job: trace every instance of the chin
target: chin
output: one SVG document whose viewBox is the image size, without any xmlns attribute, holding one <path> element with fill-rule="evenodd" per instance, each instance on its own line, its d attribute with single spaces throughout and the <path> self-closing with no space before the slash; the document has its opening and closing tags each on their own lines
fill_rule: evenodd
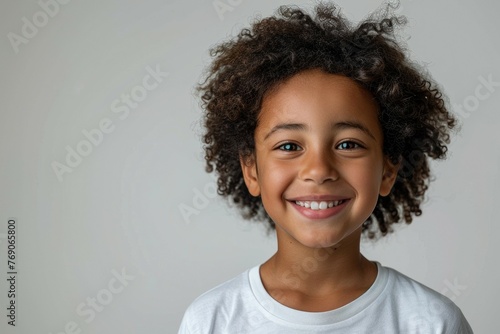
<svg viewBox="0 0 500 334">
<path fill-rule="evenodd" d="M 346 236 L 336 234 L 326 235 L 323 233 L 321 234 L 315 234 L 304 236 L 299 236 L 297 239 L 301 244 L 309 248 L 329 248 L 333 247 L 337 248 L 342 243 Z"/>
<path fill-rule="evenodd" d="M 352 230 L 347 231 L 343 230 L 339 231 L 311 231 L 307 235 L 303 234 L 299 237 L 298 241 L 305 246 L 311 248 L 338 248 L 346 244 L 359 243 L 361 231 L 361 226 Z"/>
</svg>

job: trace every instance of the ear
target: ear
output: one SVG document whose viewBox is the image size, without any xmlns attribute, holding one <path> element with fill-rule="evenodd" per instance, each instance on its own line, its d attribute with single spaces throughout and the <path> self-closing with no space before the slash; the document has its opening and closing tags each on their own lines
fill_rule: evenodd
<svg viewBox="0 0 500 334">
<path fill-rule="evenodd" d="M 385 157 L 384 162 L 384 167 L 383 171 L 382 180 L 379 193 L 381 196 L 385 196 L 389 195 L 394 184 L 396 180 L 401 163 L 401 161 L 396 164 L 394 164 L 390 161 L 388 157 Z"/>
<path fill-rule="evenodd" d="M 256 197 L 260 195 L 260 186 L 258 178 L 257 168 L 256 161 L 253 155 L 249 157 L 244 157 L 240 156 L 240 163 L 245 183 L 247 188 L 251 195 Z"/>
</svg>

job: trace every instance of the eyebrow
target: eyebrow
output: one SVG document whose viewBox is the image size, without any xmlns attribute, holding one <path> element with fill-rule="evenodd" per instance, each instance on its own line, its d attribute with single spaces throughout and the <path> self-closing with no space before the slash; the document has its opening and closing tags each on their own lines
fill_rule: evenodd
<svg viewBox="0 0 500 334">
<path fill-rule="evenodd" d="M 306 130 L 307 126 L 305 124 L 295 123 L 280 123 L 272 128 L 266 135 L 264 138 L 264 141 L 274 133 L 281 130 Z"/>
<path fill-rule="evenodd" d="M 355 121 L 340 121 L 342 122 L 333 123 L 331 127 L 333 131 L 334 130 L 355 129 L 360 130 L 375 140 L 375 137 L 367 127 L 360 123 Z M 292 130 L 296 131 L 299 130 L 303 131 L 308 129 L 307 125 L 300 123 L 280 123 L 275 126 L 268 132 L 264 138 L 265 141 L 269 137 L 274 133 L 281 130 Z"/>
<path fill-rule="evenodd" d="M 333 124 L 332 128 L 336 130 L 351 129 L 358 129 L 362 131 L 369 136 L 375 140 L 376 140 L 375 137 L 367 127 L 360 123 L 355 121 L 342 121 L 344 122 L 340 122 Z"/>
</svg>

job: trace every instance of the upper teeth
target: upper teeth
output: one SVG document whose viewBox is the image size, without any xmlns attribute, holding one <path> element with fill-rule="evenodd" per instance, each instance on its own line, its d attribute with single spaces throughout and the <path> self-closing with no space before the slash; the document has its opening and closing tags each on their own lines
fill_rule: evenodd
<svg viewBox="0 0 500 334">
<path fill-rule="evenodd" d="M 337 201 L 327 201 L 329 202 L 323 201 L 319 202 L 315 201 L 295 201 L 295 203 L 301 206 L 312 209 L 313 210 L 321 210 L 333 207 L 343 203 L 343 200 L 339 200 Z"/>
</svg>

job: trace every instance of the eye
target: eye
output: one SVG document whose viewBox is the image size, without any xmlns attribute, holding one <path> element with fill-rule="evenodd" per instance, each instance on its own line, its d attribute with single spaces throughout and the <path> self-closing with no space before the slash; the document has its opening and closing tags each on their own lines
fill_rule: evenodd
<svg viewBox="0 0 500 334">
<path fill-rule="evenodd" d="M 338 149 L 343 150 L 350 150 L 360 148 L 362 148 L 363 147 L 359 144 L 353 141 L 345 141 L 341 143 L 337 146 Z"/>
<path fill-rule="evenodd" d="M 283 151 L 288 151 L 288 152 L 301 150 L 301 147 L 298 145 L 294 143 L 285 143 L 281 145 L 276 148 Z"/>
</svg>

